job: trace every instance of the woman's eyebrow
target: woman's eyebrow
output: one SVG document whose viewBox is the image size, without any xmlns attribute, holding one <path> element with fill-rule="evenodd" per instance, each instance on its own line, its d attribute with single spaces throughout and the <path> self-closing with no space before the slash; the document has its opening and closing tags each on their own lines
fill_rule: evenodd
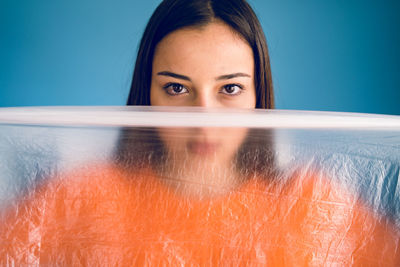
<svg viewBox="0 0 400 267">
<path fill-rule="evenodd" d="M 217 82 L 219 80 L 223 80 L 230 79 L 238 77 L 250 77 L 248 78 L 252 77 L 250 75 L 245 73 L 240 73 L 241 72 L 237 73 L 234 73 L 230 74 L 222 75 L 216 78 Z"/>
<path fill-rule="evenodd" d="M 157 75 L 167 76 L 175 78 L 185 80 L 190 81 L 192 80 L 188 77 L 180 74 L 172 73 L 174 72 L 164 71 L 160 71 L 162 72 L 158 72 Z"/>
<path fill-rule="evenodd" d="M 157 75 L 167 76 L 175 78 L 184 80 L 191 81 L 191 79 L 187 76 L 171 72 L 167 71 L 160 71 L 162 72 L 158 72 Z M 217 81 L 221 80 L 232 79 L 238 77 L 252 77 L 248 74 L 239 72 L 240 73 L 235 73 L 218 76 L 216 79 Z"/>
</svg>

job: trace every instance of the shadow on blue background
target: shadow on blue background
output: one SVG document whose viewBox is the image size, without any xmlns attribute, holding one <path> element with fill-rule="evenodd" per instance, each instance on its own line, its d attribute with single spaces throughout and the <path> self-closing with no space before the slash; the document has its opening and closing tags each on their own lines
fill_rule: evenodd
<svg viewBox="0 0 400 267">
<path fill-rule="evenodd" d="M 276 94 L 277 108 L 358 112 L 392 114 L 400 115 L 400 50 L 400 1 L 320 1 L 316 0 L 296 1 L 275 1 L 253 0 L 251 3 L 262 23 L 269 43 Z M 126 1 L 115 2 L 102 0 L 94 1 L 26 1 L 0 0 L 0 106 L 63 105 L 123 105 L 128 94 L 132 70 L 139 40 L 148 19 L 159 2 L 153 0 L 144 2 Z"/>
</svg>

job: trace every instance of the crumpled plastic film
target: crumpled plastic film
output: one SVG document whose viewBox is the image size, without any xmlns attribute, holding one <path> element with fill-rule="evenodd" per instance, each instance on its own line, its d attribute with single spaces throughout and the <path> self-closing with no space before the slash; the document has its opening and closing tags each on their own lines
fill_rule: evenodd
<svg viewBox="0 0 400 267">
<path fill-rule="evenodd" d="M 49 108 L 0 108 L 0 266 L 7 266 L 166 266 L 386 266 L 400 266 L 400 117 L 362 114 L 288 111 L 210 110 L 195 108 L 109 107 Z"/>
</svg>

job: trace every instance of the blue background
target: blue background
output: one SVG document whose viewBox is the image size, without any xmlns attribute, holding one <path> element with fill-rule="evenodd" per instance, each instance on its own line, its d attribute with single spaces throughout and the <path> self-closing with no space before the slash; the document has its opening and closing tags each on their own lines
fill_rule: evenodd
<svg viewBox="0 0 400 267">
<path fill-rule="evenodd" d="M 260 19 L 269 43 L 276 98 L 276 106 L 280 109 L 300 109 L 395 114 L 400 115 L 400 1 L 338 0 L 325 1 L 317 0 L 294 0 L 278 1 L 252 0 L 250 2 Z M 146 23 L 159 1 L 138 1 L 126 0 L 114 1 L 98 0 L 94 1 L 82 0 L 59 1 L 55 0 L 0 0 L 0 106 L 67 105 L 124 105 L 128 94 L 137 46 Z"/>
</svg>

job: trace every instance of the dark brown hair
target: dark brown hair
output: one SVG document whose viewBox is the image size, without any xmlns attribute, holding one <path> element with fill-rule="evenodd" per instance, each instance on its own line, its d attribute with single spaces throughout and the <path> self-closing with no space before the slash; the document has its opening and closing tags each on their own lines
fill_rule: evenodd
<svg viewBox="0 0 400 267">
<path fill-rule="evenodd" d="M 166 36 L 172 32 L 185 27 L 201 27 L 217 19 L 225 23 L 246 40 L 252 49 L 254 57 L 255 69 L 256 108 L 269 109 L 274 108 L 274 97 L 269 57 L 266 40 L 261 26 L 254 12 L 248 3 L 243 0 L 164 0 L 157 8 L 151 17 L 147 25 L 140 43 L 138 52 L 129 95 L 127 105 L 150 105 L 150 93 L 152 70 L 152 66 L 154 54 L 157 44 Z"/>
</svg>

